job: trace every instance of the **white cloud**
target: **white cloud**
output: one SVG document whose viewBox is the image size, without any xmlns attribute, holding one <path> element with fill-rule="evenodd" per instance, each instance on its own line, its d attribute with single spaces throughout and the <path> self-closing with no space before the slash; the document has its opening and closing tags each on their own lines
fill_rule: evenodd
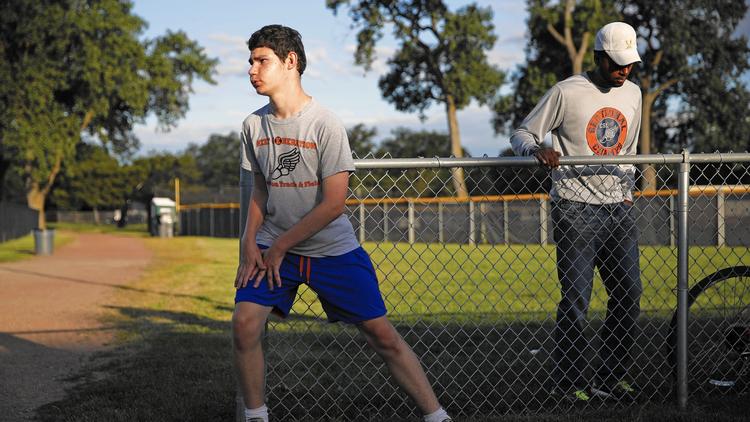
<svg viewBox="0 0 750 422">
<path fill-rule="evenodd" d="M 245 38 L 239 36 L 223 33 L 215 33 L 208 36 L 209 41 L 206 46 L 207 54 L 213 57 L 217 57 L 219 61 L 217 68 L 218 78 L 227 77 L 247 77 L 248 64 L 247 60 L 249 55 Z"/>
<path fill-rule="evenodd" d="M 213 124 L 206 124 L 200 123 L 196 124 L 189 120 L 180 123 L 180 125 L 168 132 L 163 132 L 155 129 L 153 124 L 137 126 L 134 130 L 135 134 L 140 140 L 142 145 L 140 151 L 144 153 L 154 150 L 161 151 L 177 152 L 185 149 L 189 143 L 202 144 L 206 142 L 211 134 L 226 134 L 232 131 L 237 131 L 239 125 Z M 235 116 L 238 122 L 245 116 Z"/>
<path fill-rule="evenodd" d="M 395 54 L 397 48 L 390 46 L 376 46 L 374 53 L 374 61 L 369 72 L 379 75 L 387 73 L 389 69 L 387 62 L 387 60 Z M 357 76 L 361 76 L 365 73 L 363 68 L 354 64 L 354 54 L 356 50 L 356 46 L 353 44 L 349 44 L 345 46 L 344 50 L 348 57 L 348 63 L 353 74 Z"/>
<path fill-rule="evenodd" d="M 390 137 L 392 130 L 399 127 L 404 127 L 417 131 L 423 130 L 444 133 L 448 133 L 447 116 L 441 107 L 434 106 L 426 111 L 427 118 L 424 122 L 420 121 L 417 114 L 394 113 L 369 113 L 365 116 L 349 111 L 342 111 L 338 113 L 347 128 L 360 123 L 377 129 L 375 140 L 379 142 L 386 138 Z M 473 156 L 481 156 L 485 154 L 489 156 L 498 156 L 500 151 L 510 146 L 507 137 L 501 135 L 495 136 L 491 126 L 492 112 L 487 108 L 473 103 L 466 108 L 458 112 L 459 127 L 463 147 Z"/>
</svg>

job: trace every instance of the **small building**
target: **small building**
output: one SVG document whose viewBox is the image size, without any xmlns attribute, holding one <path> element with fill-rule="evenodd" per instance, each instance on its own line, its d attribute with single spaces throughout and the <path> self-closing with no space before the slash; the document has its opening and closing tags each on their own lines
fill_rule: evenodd
<svg viewBox="0 0 750 422">
<path fill-rule="evenodd" d="M 166 197 L 154 197 L 151 201 L 151 219 L 150 230 L 152 236 L 167 237 L 173 237 L 175 232 L 174 228 L 177 221 L 176 201 Z"/>
</svg>

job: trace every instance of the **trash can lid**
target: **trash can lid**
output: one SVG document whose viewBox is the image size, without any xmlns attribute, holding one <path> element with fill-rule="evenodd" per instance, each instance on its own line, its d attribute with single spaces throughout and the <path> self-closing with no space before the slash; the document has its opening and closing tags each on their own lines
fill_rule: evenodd
<svg viewBox="0 0 750 422">
<path fill-rule="evenodd" d="M 174 207 L 176 206 L 176 202 L 169 198 L 165 197 L 154 197 L 151 201 L 153 205 L 160 206 L 170 206 Z"/>
</svg>

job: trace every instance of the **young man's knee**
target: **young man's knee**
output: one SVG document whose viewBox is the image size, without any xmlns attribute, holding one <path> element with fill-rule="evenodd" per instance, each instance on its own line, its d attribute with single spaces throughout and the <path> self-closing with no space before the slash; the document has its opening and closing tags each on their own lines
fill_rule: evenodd
<svg viewBox="0 0 750 422">
<path fill-rule="evenodd" d="M 232 324 L 235 349 L 240 350 L 248 349 L 258 345 L 264 329 L 267 314 L 256 309 L 250 309 L 238 306 L 233 315 L 232 320 Z"/>
<path fill-rule="evenodd" d="M 372 321 L 361 324 L 361 329 L 366 337 L 368 342 L 378 353 L 391 354 L 399 352 L 404 343 L 400 335 L 388 321 Z"/>
</svg>

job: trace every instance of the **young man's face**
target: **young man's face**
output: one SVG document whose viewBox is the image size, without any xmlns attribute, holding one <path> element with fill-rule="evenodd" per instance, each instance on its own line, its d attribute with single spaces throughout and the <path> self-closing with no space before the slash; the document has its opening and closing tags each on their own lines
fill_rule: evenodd
<svg viewBox="0 0 750 422">
<path fill-rule="evenodd" d="M 273 94 L 279 86 L 284 84 L 288 76 L 289 70 L 287 64 L 278 57 L 272 49 L 265 47 L 259 47 L 252 50 L 249 60 L 250 66 L 248 73 L 252 85 L 258 94 L 269 96 Z"/>
<path fill-rule="evenodd" d="M 633 68 L 633 64 L 629 64 L 624 66 L 619 65 L 615 62 L 606 54 L 602 54 L 598 62 L 598 66 L 599 72 L 603 80 L 611 86 L 614 87 L 619 87 L 623 85 L 627 79 Z"/>
</svg>

